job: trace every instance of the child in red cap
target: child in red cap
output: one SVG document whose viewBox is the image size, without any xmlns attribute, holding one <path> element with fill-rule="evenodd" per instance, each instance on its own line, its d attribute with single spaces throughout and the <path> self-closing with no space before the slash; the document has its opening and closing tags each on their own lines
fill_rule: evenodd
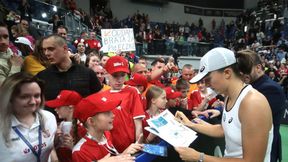
<svg viewBox="0 0 288 162">
<path fill-rule="evenodd" d="M 121 100 L 118 98 L 111 98 L 106 96 L 102 93 L 97 93 L 84 98 L 80 102 L 76 107 L 74 113 L 74 117 L 81 121 L 85 126 L 87 130 L 87 134 L 74 146 L 72 156 L 73 162 L 81 162 L 102 161 L 110 159 L 110 161 L 114 161 L 118 162 L 123 161 L 131 161 L 135 158 L 127 155 L 128 154 L 133 154 L 142 149 L 143 146 L 140 144 L 131 144 L 128 148 L 124 150 L 121 157 L 118 151 L 113 144 L 111 135 L 109 131 L 113 128 L 113 121 L 115 116 L 112 111 L 121 105 Z M 116 157 L 110 157 L 110 155 L 114 155 Z"/>
<path fill-rule="evenodd" d="M 103 92 L 104 96 L 107 96 L 113 98 L 121 99 L 122 101 L 119 107 L 111 111 L 116 115 L 113 123 L 114 127 L 111 131 L 114 146 L 119 152 L 123 152 L 130 144 L 135 142 L 139 138 L 142 133 L 142 120 L 145 116 L 141 100 L 139 95 L 140 95 L 136 88 L 129 86 L 124 85 L 125 79 L 129 72 L 128 61 L 124 58 L 120 56 L 114 56 L 109 58 L 105 66 L 105 68 L 108 74 L 107 75 L 111 89 Z"/>
<path fill-rule="evenodd" d="M 166 96 L 168 103 L 167 101 L 167 106 L 168 108 L 173 107 L 175 107 L 179 105 L 179 101 L 182 94 L 181 93 L 181 92 L 176 91 L 173 89 L 171 88 L 173 87 L 165 87 Z"/>
<path fill-rule="evenodd" d="M 72 156 L 73 138 L 71 129 L 72 127 L 72 123 L 74 107 L 80 102 L 82 98 L 79 93 L 75 91 L 67 90 L 62 90 L 59 94 L 56 99 L 48 101 L 45 102 L 46 106 L 50 107 L 55 109 L 60 119 L 64 119 L 63 120 L 58 127 L 55 137 L 55 146 L 56 151 L 59 161 L 72 162 Z M 86 132 L 85 128 L 81 125 L 80 124 L 78 125 L 79 135 L 73 135 L 76 141 L 76 136 L 81 136 L 79 137 L 85 136 Z"/>
<path fill-rule="evenodd" d="M 144 75 L 136 73 L 134 73 L 131 77 L 129 81 L 125 82 L 126 85 L 129 85 L 134 87 L 137 88 L 140 93 L 140 97 L 142 102 L 144 112 L 146 110 L 147 106 L 146 107 L 147 103 L 146 98 L 143 94 L 147 87 L 148 83 L 147 79 Z"/>
</svg>

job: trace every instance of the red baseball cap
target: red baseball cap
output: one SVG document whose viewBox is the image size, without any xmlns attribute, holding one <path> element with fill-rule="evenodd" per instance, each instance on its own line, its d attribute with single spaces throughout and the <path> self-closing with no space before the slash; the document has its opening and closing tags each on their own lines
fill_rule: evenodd
<svg viewBox="0 0 288 162">
<path fill-rule="evenodd" d="M 82 99 L 76 106 L 73 115 L 73 117 L 78 119 L 79 120 L 83 123 L 85 123 L 88 118 L 94 116 L 98 113 L 110 111 L 114 109 L 121 104 L 121 100 L 117 99 L 113 99 L 108 97 L 102 93 L 100 92 L 101 93 L 96 93 L 91 95 L 87 97 Z"/>
<path fill-rule="evenodd" d="M 112 56 L 114 57 L 110 57 L 107 61 L 105 65 L 105 67 L 106 71 L 110 74 L 112 74 L 116 72 L 121 72 L 130 73 L 129 68 L 128 61 L 124 58 L 120 56 Z"/>
<path fill-rule="evenodd" d="M 48 101 L 46 101 L 45 105 L 52 108 L 55 108 L 63 106 L 77 105 L 80 101 L 82 98 L 80 94 L 75 91 L 69 90 L 61 90 L 59 94 L 56 99 Z"/>
<path fill-rule="evenodd" d="M 136 73 L 130 78 L 130 80 L 124 83 L 128 84 L 126 85 L 137 86 L 139 85 L 144 86 L 145 90 L 147 88 L 147 84 L 148 84 L 147 78 L 143 75 Z"/>
<path fill-rule="evenodd" d="M 174 91 L 171 87 L 165 87 L 166 97 L 168 99 L 174 99 L 179 97 L 183 94 L 182 93 L 178 91 Z"/>
</svg>

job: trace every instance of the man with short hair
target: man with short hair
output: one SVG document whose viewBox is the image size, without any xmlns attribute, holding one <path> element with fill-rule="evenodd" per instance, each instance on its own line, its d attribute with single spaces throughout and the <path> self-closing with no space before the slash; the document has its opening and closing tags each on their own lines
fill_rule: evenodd
<svg viewBox="0 0 288 162">
<path fill-rule="evenodd" d="M 55 33 L 61 36 L 67 41 L 68 41 L 68 28 L 62 25 L 60 26 L 58 26 L 56 30 L 57 33 Z M 67 42 L 68 49 L 73 53 L 76 53 L 77 51 L 76 47 L 69 42 Z"/>
<path fill-rule="evenodd" d="M 178 78 L 182 79 L 181 78 L 188 82 L 194 77 L 195 72 L 192 65 L 188 64 L 186 64 L 182 67 L 181 76 Z M 196 90 L 198 90 L 198 88 L 197 84 L 190 84 L 189 92 L 187 93 L 187 97 L 190 98 L 191 93 Z M 172 83 L 174 85 L 176 85 L 177 80 L 173 80 Z"/>
<path fill-rule="evenodd" d="M 65 39 L 58 35 L 51 35 L 43 39 L 42 45 L 43 51 L 45 55 L 49 61 L 51 65 L 46 69 L 37 74 L 37 77 L 45 81 L 46 84 L 44 92 L 46 100 L 50 100 L 56 98 L 60 91 L 64 89 L 67 90 L 72 90 L 77 91 L 80 95 L 84 97 L 94 93 L 100 91 L 102 87 L 94 72 L 90 69 L 78 64 L 73 63 L 69 56 L 67 44 Z M 52 112 L 56 112 L 52 109 L 48 108 Z"/>
<path fill-rule="evenodd" d="M 147 66 L 147 61 L 145 57 L 144 56 L 140 56 L 138 62 L 138 63 L 143 64 L 146 68 Z"/>
<path fill-rule="evenodd" d="M 247 72 L 243 72 L 243 79 L 245 83 L 250 84 L 257 90 L 261 93 L 266 97 L 268 101 L 272 111 L 273 121 L 273 141 L 271 151 L 271 162 L 275 162 L 280 161 L 282 160 L 281 153 L 281 137 L 279 129 L 280 129 L 280 123 L 282 118 L 282 114 L 285 106 L 288 106 L 285 103 L 286 98 L 282 88 L 281 88 L 279 84 L 278 84 L 272 80 L 266 75 L 262 66 L 261 58 L 260 57 L 256 52 L 249 50 L 243 50 L 238 52 L 237 51 L 238 55 L 248 55 L 249 60 L 246 62 L 251 62 L 252 64 L 243 65 L 246 66 Z"/>
<path fill-rule="evenodd" d="M 23 64 L 23 59 L 19 56 L 15 55 L 9 47 L 9 34 L 7 26 L 4 23 L 0 22 L 0 86 L 7 77 L 13 74 L 21 71 L 21 68 Z"/>
</svg>

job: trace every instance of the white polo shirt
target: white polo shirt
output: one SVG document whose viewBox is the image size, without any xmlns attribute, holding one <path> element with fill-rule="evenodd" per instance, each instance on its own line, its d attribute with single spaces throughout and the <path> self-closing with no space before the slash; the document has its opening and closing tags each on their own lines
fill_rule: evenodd
<svg viewBox="0 0 288 162">
<path fill-rule="evenodd" d="M 21 162 L 25 161 L 36 162 L 37 158 L 22 139 L 18 136 L 16 132 L 11 128 L 10 132 L 11 146 L 7 147 L 3 138 L 2 134 L 2 130 L 0 130 L 0 161 L 11 162 Z M 50 154 L 53 147 L 54 139 L 55 134 L 57 129 L 57 125 L 55 117 L 52 113 L 44 110 L 40 110 L 40 111 L 44 118 L 45 122 L 45 127 L 48 133 L 42 133 L 42 143 L 41 158 L 41 162 L 47 162 Z M 11 117 L 12 127 L 16 126 L 17 128 L 30 144 L 35 148 L 37 148 L 35 152 L 38 152 L 38 145 L 39 141 L 38 136 L 38 131 L 40 124 L 39 120 L 39 116 L 37 113 L 35 121 L 30 128 L 25 127 L 13 114 L 12 119 Z"/>
</svg>

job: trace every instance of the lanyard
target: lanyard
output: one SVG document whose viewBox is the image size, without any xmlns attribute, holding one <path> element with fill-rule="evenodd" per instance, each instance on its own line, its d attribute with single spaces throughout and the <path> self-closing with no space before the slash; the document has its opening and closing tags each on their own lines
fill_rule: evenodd
<svg viewBox="0 0 288 162">
<path fill-rule="evenodd" d="M 110 146 L 109 146 L 108 142 L 105 136 L 103 135 L 104 140 L 103 142 L 99 142 L 92 136 L 88 133 L 87 132 L 86 137 L 98 143 L 98 145 L 103 146 L 106 150 L 107 151 L 111 154 L 115 156 L 119 155 L 119 152 L 114 148 L 116 147 Z"/>
<path fill-rule="evenodd" d="M 17 128 L 15 125 L 14 127 L 11 128 L 16 132 L 16 133 L 30 149 L 36 157 L 37 158 L 37 162 L 40 162 L 40 158 L 42 149 L 42 139 L 41 126 L 39 126 L 38 133 L 38 142 L 39 140 L 38 148 L 38 152 L 36 152 L 36 151 L 31 144 L 22 134 Z"/>
</svg>

